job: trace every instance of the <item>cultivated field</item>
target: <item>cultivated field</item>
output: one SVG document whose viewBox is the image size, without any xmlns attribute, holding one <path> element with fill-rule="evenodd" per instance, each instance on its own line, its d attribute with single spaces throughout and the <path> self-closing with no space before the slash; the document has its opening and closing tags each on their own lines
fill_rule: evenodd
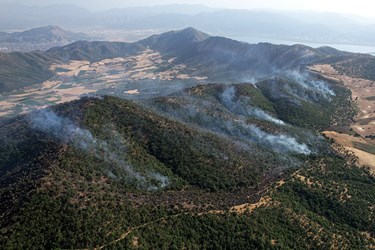
<svg viewBox="0 0 375 250">
<path fill-rule="evenodd" d="M 148 49 L 137 55 L 124 58 L 107 59 L 97 62 L 91 63 L 88 61 L 70 61 L 65 64 L 53 64 L 49 69 L 56 73 L 54 77 L 44 82 L 25 89 L 4 95 L 0 95 L 0 116 L 11 116 L 29 112 L 33 110 L 78 99 L 82 95 L 99 93 L 110 94 L 126 97 L 132 95 L 142 94 L 142 90 L 133 88 L 131 83 L 146 81 L 152 81 L 165 82 L 167 87 L 171 82 L 189 80 L 199 82 L 205 81 L 206 77 L 198 76 L 194 76 L 194 69 L 188 67 L 182 64 L 174 64 L 174 59 L 163 59 L 159 53 Z"/>
</svg>

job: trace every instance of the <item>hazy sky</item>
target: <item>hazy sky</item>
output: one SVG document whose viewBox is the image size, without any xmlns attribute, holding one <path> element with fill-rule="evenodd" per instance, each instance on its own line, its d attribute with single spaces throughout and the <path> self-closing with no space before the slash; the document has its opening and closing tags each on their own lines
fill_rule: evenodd
<svg viewBox="0 0 375 250">
<path fill-rule="evenodd" d="M 190 4 L 202 4 L 213 7 L 236 8 L 248 9 L 261 8 L 273 9 L 292 10 L 311 10 L 324 11 L 355 14 L 365 16 L 370 16 L 375 17 L 375 1 L 367 0 L 135 0 L 87 0 L 0 0 L 0 3 L 10 2 L 11 3 L 20 3 L 30 5 L 32 4 L 37 5 L 64 4 L 65 3 L 79 5 L 92 10 L 127 7 L 130 6 L 153 5 L 170 4 L 181 4 L 185 3 Z"/>
</svg>

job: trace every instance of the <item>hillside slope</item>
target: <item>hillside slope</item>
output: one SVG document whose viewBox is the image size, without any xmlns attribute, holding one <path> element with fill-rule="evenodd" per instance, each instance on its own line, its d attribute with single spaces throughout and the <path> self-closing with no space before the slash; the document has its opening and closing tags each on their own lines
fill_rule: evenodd
<svg viewBox="0 0 375 250">
<path fill-rule="evenodd" d="M 80 41 L 61 47 L 57 47 L 49 49 L 45 54 L 51 54 L 59 58 L 63 58 L 65 60 L 87 60 L 92 62 L 96 62 L 105 59 L 109 59 L 119 57 L 125 57 L 136 54 L 138 52 L 145 50 L 145 47 L 137 44 L 133 44 L 117 42 L 97 42 Z"/>
<path fill-rule="evenodd" d="M 192 248 L 223 246 L 230 248 L 296 248 L 341 246 L 345 248 L 364 247 L 373 244 L 372 206 L 374 202 L 374 179 L 367 170 L 353 167 L 354 158 L 347 154 L 346 159 L 329 149 L 328 143 L 313 132 L 321 129 L 339 116 L 344 120 L 352 117 L 351 109 L 347 109 L 350 93 L 335 85 L 329 85 L 336 94 L 329 99 L 314 92 L 289 92 L 294 83 L 279 79 L 277 84 L 281 86 L 277 92 L 270 93 L 268 87 L 275 88 L 271 83 L 232 85 L 215 84 L 200 86 L 169 96 L 136 103 L 112 97 L 86 98 L 8 120 L 2 121 L 0 132 L 1 210 L 1 245 L 10 248 L 27 248 L 34 246 L 49 248 L 92 248 L 96 247 L 141 248 L 183 247 Z M 291 99 L 291 94 L 296 101 L 290 102 L 288 111 L 304 109 L 290 117 L 287 112 L 277 109 L 280 100 Z M 307 116 L 317 117 L 308 123 L 303 122 Z M 331 106 L 321 113 L 323 105 Z"/>
<path fill-rule="evenodd" d="M 22 89 L 22 87 L 45 81 L 57 74 L 48 68 L 54 63 L 59 62 L 68 63 L 73 60 L 96 62 L 106 59 L 121 58 L 142 54 L 146 49 L 151 49 L 160 54 L 162 58 L 169 62 L 168 68 L 171 72 L 177 68 L 186 67 L 195 69 L 194 74 L 210 81 L 224 82 L 228 81 L 239 82 L 249 82 L 255 79 L 277 75 L 286 70 L 296 70 L 315 63 L 340 63 L 356 59 L 361 60 L 362 56 L 343 52 L 339 53 L 335 50 L 326 48 L 315 49 L 301 45 L 288 46 L 284 45 L 274 45 L 266 43 L 254 44 L 248 44 L 221 37 L 212 37 L 192 28 L 176 31 L 153 36 L 135 43 L 99 42 L 78 41 L 65 46 L 52 48 L 45 52 L 19 53 L 1 54 L 2 73 L 0 74 L 1 92 L 7 92 Z M 25 67 L 31 74 L 25 74 L 19 70 Z"/>
<path fill-rule="evenodd" d="M 0 33 L 0 43 L 1 51 L 6 52 L 27 52 L 39 50 L 46 50 L 52 47 L 57 46 L 62 46 L 80 40 L 90 40 L 93 38 L 83 33 L 76 33 L 69 31 L 63 29 L 57 26 L 48 25 L 50 26 L 39 27 L 19 32 L 7 33 Z"/>
<path fill-rule="evenodd" d="M 50 71 L 50 66 L 51 64 L 59 61 L 59 59 L 48 54 L 41 52 L 37 52 L 23 53 L 15 52 L 13 53 L 0 53 L 0 93 L 4 92 L 8 92 L 21 89 L 25 87 L 30 86 L 35 84 L 39 84 L 55 75 Z"/>
<path fill-rule="evenodd" d="M 28 43 L 39 43 L 66 44 L 72 42 L 72 41 L 89 39 L 90 37 L 82 33 L 76 33 L 65 30 L 57 26 L 53 26 L 49 26 L 41 27 L 19 32 L 10 33 L 6 33 L 0 34 L 0 42 L 17 43 L 17 42 Z"/>
</svg>

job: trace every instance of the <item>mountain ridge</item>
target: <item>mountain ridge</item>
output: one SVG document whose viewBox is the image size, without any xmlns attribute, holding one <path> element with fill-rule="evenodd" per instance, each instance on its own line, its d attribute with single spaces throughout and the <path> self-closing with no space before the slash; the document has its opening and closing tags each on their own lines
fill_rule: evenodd
<svg viewBox="0 0 375 250">
<path fill-rule="evenodd" d="M 287 41 L 302 41 L 308 43 L 324 43 L 329 41 L 333 44 L 355 44 L 370 45 L 374 43 L 372 30 L 374 22 L 364 22 L 363 18 L 331 13 L 329 14 L 318 12 L 278 12 L 262 10 L 248 10 L 244 11 L 229 9 L 225 10 L 190 6 L 162 6 L 119 9 L 95 12 L 89 11 L 76 6 L 54 6 L 44 7 L 15 5 L 17 6 L 2 5 L 0 19 L 0 28 L 5 29 L 26 29 L 31 27 L 44 26 L 52 23 L 65 27 L 77 27 L 78 23 L 83 28 L 91 28 L 99 26 L 103 26 L 107 28 L 118 29 L 128 28 L 144 30 L 150 29 L 163 30 L 181 29 L 190 26 L 196 27 L 210 33 L 225 36 L 241 37 L 248 36 L 267 39 L 283 39 Z M 14 20 L 14 16 L 21 17 Z M 172 17 L 175 22 L 170 22 Z"/>
<path fill-rule="evenodd" d="M 38 50 L 46 50 L 52 47 L 65 45 L 78 40 L 90 40 L 93 38 L 83 33 L 76 33 L 63 29 L 58 26 L 52 25 L 47 26 L 39 27 L 19 32 L 7 33 L 0 33 L 0 45 L 3 51 L 8 52 L 26 52 Z"/>
<path fill-rule="evenodd" d="M 15 90 L 21 85 L 28 80 L 28 85 L 36 83 L 36 79 L 40 81 L 47 80 L 53 73 L 48 71 L 47 66 L 59 61 L 80 60 L 86 60 L 92 62 L 119 57 L 125 57 L 142 52 L 148 47 L 160 53 L 163 58 L 176 58 L 174 64 L 178 63 L 188 65 L 197 69 L 197 75 L 208 75 L 213 81 L 226 80 L 236 81 L 242 75 L 243 80 L 249 77 L 263 77 L 276 73 L 281 70 L 323 61 L 340 61 L 355 55 L 350 53 L 342 52 L 332 49 L 315 49 L 302 45 L 289 46 L 285 45 L 275 45 L 267 43 L 251 44 L 240 42 L 227 38 L 210 36 L 193 28 L 188 28 L 183 30 L 169 32 L 159 35 L 151 36 L 150 38 L 133 43 L 96 41 L 92 42 L 86 41 L 80 41 L 64 46 L 51 48 L 47 51 L 29 55 L 39 55 L 43 58 L 50 58 L 50 62 L 41 60 L 37 65 L 44 64 L 43 69 L 37 67 L 30 78 L 26 77 L 24 82 L 8 78 L 5 73 L 0 79 L 1 91 Z M 1 57 L 0 65 L 6 65 L 14 61 L 19 61 L 19 65 L 29 63 L 25 59 L 30 56 L 23 54 L 9 54 Z M 17 76 L 22 69 L 16 66 L 13 70 L 6 66 L 4 67 L 12 72 Z M 203 63 L 206 67 L 200 68 Z"/>
<path fill-rule="evenodd" d="M 74 33 L 63 29 L 58 26 L 50 25 L 49 26 L 39 27 L 20 32 L 6 33 L 8 38 L 4 39 L 0 38 L 0 42 L 19 42 L 42 43 L 47 43 L 60 42 L 67 43 L 71 42 L 75 40 L 81 40 L 90 39 L 90 36 L 86 35 L 82 33 Z"/>
</svg>

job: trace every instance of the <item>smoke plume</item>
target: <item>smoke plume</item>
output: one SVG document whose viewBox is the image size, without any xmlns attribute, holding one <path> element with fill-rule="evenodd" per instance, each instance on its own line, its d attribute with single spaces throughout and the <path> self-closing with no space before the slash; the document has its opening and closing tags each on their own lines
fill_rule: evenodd
<svg viewBox="0 0 375 250">
<path fill-rule="evenodd" d="M 303 73 L 298 71 L 285 71 L 285 76 L 290 79 L 297 83 L 300 87 L 299 89 L 293 88 L 289 88 L 290 93 L 301 97 L 305 99 L 313 99 L 314 101 L 318 101 L 322 99 L 331 100 L 331 97 L 336 96 L 335 92 L 331 89 L 327 83 L 321 80 L 316 80 L 307 73 Z"/>
<path fill-rule="evenodd" d="M 127 150 L 123 137 L 117 132 L 113 130 L 106 131 L 106 135 L 110 137 L 109 142 L 95 138 L 89 130 L 80 128 L 69 119 L 65 118 L 59 116 L 50 109 L 45 109 L 29 114 L 28 118 L 33 129 L 40 131 L 53 137 L 63 143 L 71 145 L 76 148 L 81 150 L 88 154 L 93 155 L 97 158 L 116 166 L 126 173 L 127 179 L 129 181 L 135 182 L 138 187 L 150 190 L 155 190 L 166 187 L 169 183 L 168 177 L 162 175 L 157 173 L 149 173 L 142 175 L 134 170 L 134 168 L 123 158 Z M 108 176 L 113 179 L 120 180 L 112 171 L 108 170 Z M 158 185 L 148 185 L 148 179 L 152 180 L 154 183 L 158 183 Z"/>
<path fill-rule="evenodd" d="M 277 152 L 284 153 L 294 153 L 307 155 L 311 154 L 311 151 L 306 144 L 302 144 L 297 142 L 295 138 L 284 135 L 275 135 L 267 133 L 263 131 L 254 125 L 249 125 L 248 127 L 251 132 L 253 140 L 258 143 L 264 146 L 272 149 Z"/>
<path fill-rule="evenodd" d="M 240 115 L 246 116 L 250 116 L 255 117 L 259 119 L 271 122 L 278 125 L 286 125 L 283 121 L 273 117 L 262 110 L 258 108 L 252 107 L 245 107 L 245 105 L 242 105 L 241 100 L 239 100 L 235 101 L 236 96 L 235 94 L 235 90 L 234 86 L 229 86 L 231 87 L 226 88 L 220 97 L 223 104 L 227 109 L 233 113 Z"/>
</svg>

